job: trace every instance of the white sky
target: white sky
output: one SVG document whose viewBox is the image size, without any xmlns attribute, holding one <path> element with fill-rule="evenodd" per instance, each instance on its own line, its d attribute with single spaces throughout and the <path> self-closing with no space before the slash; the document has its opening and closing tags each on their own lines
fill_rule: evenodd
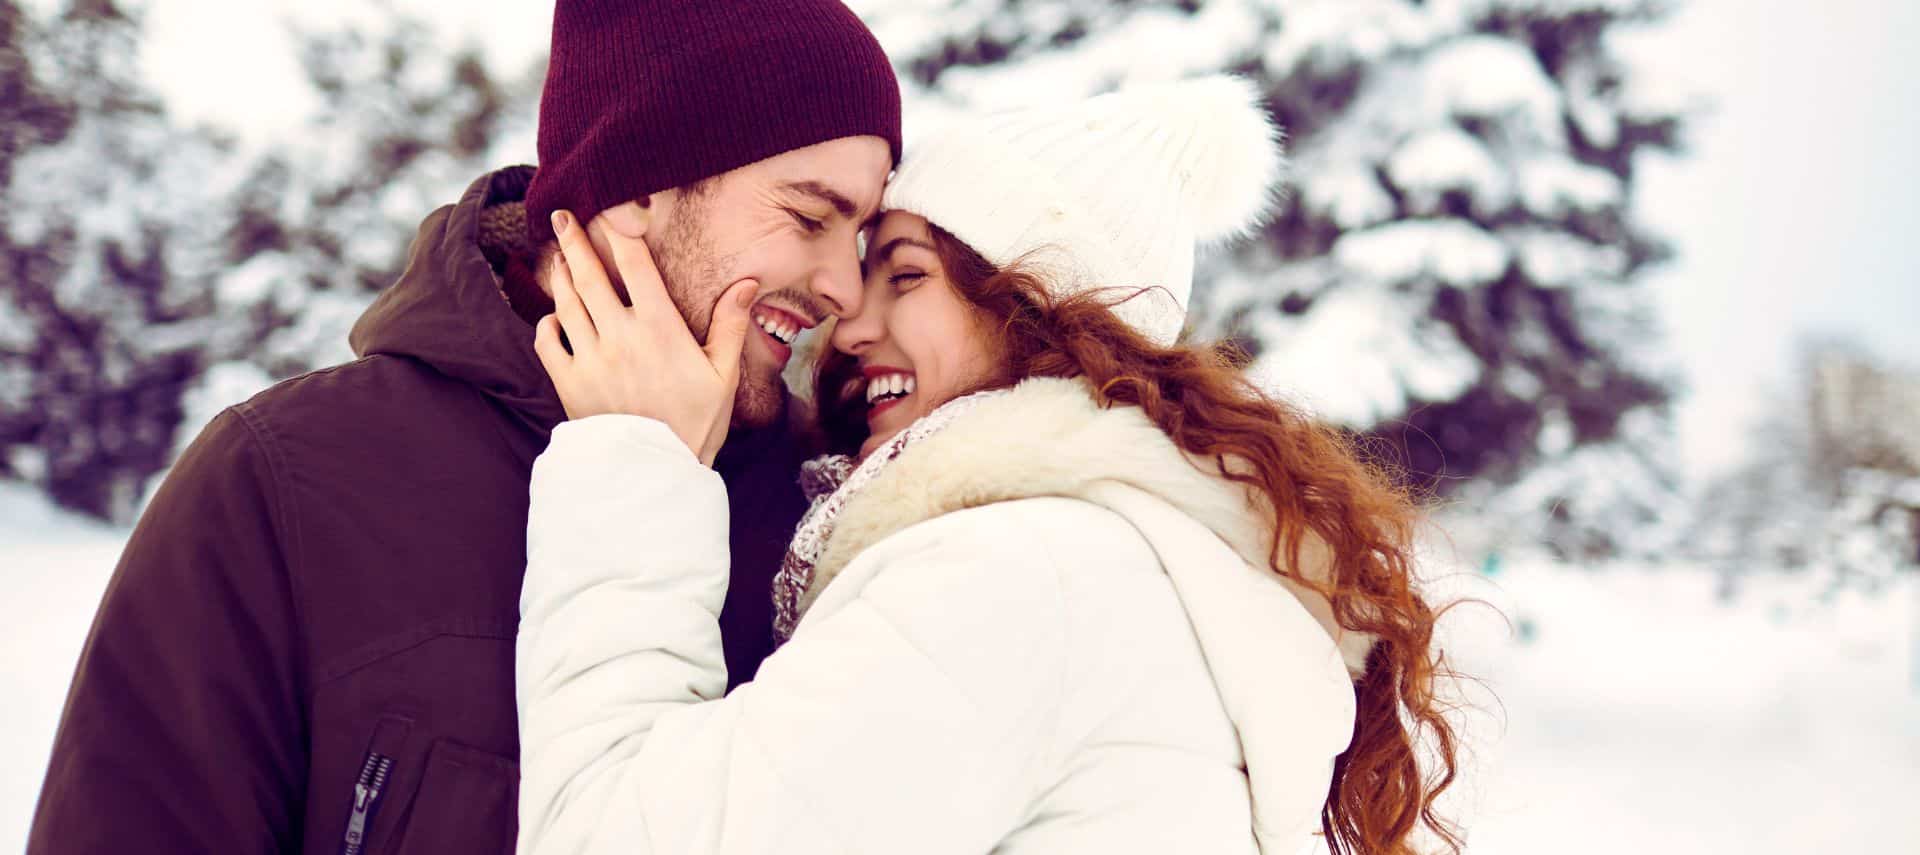
<svg viewBox="0 0 1920 855">
<path fill-rule="evenodd" d="M 142 61 L 153 85 L 168 98 L 169 106 L 183 121 L 205 121 L 238 132 L 245 141 L 256 144 L 279 138 L 297 129 L 314 105 L 286 28 L 291 21 L 312 29 L 327 29 L 357 20 L 375 20 L 388 14 L 382 6 L 417 15 L 459 39 L 480 42 L 495 69 L 516 72 L 548 51 L 553 4 L 550 0 L 467 0 L 454 4 L 425 0 L 335 0 L 322 4 L 272 0 L 147 0 Z"/>
<path fill-rule="evenodd" d="M 1658 62 L 1702 86 L 1719 103 L 1695 128 L 1693 156 L 1679 162 L 1652 164 L 1638 200 L 1647 219 L 1675 238 L 1682 257 L 1649 282 L 1658 294 L 1669 337 L 1693 388 L 1678 412 L 1684 459 L 1692 472 L 1701 473 L 1734 461 L 1768 391 L 1783 391 L 1794 349 L 1803 334 L 1835 335 L 1860 343 L 1896 362 L 1920 367 L 1920 62 L 1911 47 L 1920 41 L 1920 4 L 1909 0 L 1694 0 L 1658 37 Z"/>
<path fill-rule="evenodd" d="M 1668 330 L 1668 344 L 1691 386 L 1678 410 L 1683 462 L 1696 475 L 1735 461 L 1767 390 L 1781 388 L 1795 343 L 1808 332 L 1852 338 L 1897 361 L 1920 366 L 1920 361 L 1920 172 L 1920 62 L 1908 48 L 1920 42 L 1920 3 L 1909 0 L 1691 0 L 1673 22 L 1639 48 L 1678 85 L 1696 87 L 1717 103 L 1693 129 L 1694 152 L 1684 160 L 1649 162 L 1638 200 L 1646 218 L 1676 241 L 1682 258 L 1650 279 Z M 254 143 L 292 131 L 311 106 L 281 23 L 292 18 L 310 24 L 379 13 L 371 0 L 347 0 L 322 6 L 278 0 L 152 0 L 143 60 L 155 85 L 182 117 L 229 126 Z M 499 67 L 517 69 L 546 51 L 552 2 L 477 0 L 456 4 L 393 0 L 485 45 Z"/>
</svg>

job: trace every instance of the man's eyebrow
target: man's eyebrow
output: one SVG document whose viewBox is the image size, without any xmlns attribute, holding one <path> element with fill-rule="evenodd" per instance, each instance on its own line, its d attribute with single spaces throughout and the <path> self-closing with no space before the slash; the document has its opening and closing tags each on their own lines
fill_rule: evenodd
<svg viewBox="0 0 1920 855">
<path fill-rule="evenodd" d="M 914 246 L 933 252 L 938 252 L 931 244 L 906 236 L 901 236 L 893 239 L 881 245 L 877 251 L 869 254 L 869 261 L 887 261 L 893 252 L 903 245 Z"/>
<path fill-rule="evenodd" d="M 781 184 L 784 189 L 814 197 L 831 205 L 842 217 L 853 218 L 858 212 L 858 206 L 844 195 L 820 182 L 814 181 L 798 181 Z"/>
</svg>

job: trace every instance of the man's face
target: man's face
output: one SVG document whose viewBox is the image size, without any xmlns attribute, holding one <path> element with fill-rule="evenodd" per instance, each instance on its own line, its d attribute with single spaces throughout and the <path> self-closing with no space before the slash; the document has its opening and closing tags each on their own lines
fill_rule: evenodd
<svg viewBox="0 0 1920 855">
<path fill-rule="evenodd" d="M 846 317 L 860 312 L 862 287 L 858 242 L 861 227 L 876 214 L 891 161 L 889 146 L 877 136 L 840 138 L 793 151 L 725 173 L 701 187 L 656 194 L 645 233 L 668 290 L 695 336 L 704 342 L 717 300 L 730 286 L 744 279 L 756 279 L 761 285 L 743 358 L 733 421 L 742 427 L 761 427 L 779 420 L 788 394 L 780 373 L 792 355 L 792 339 L 802 330 L 816 326 L 829 316 Z"/>
</svg>

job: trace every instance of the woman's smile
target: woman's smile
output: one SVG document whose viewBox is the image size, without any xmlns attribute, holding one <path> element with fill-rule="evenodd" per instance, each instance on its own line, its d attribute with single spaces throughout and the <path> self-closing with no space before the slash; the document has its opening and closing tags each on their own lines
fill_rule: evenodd
<svg viewBox="0 0 1920 855">
<path fill-rule="evenodd" d="M 862 368 L 867 381 L 865 395 L 868 406 L 867 421 L 876 434 L 881 432 L 878 425 L 881 416 L 911 398 L 916 390 L 916 380 L 911 372 L 894 367 L 874 365 Z"/>
</svg>

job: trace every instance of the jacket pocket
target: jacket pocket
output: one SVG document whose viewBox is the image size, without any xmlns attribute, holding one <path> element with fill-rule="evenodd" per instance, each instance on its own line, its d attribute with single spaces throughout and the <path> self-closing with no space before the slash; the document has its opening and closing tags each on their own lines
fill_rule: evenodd
<svg viewBox="0 0 1920 855">
<path fill-rule="evenodd" d="M 512 853 L 517 832 L 518 765 L 515 761 L 447 739 L 435 740 L 426 758 L 425 767 L 404 828 L 394 851 L 395 855 L 423 855 L 427 853 Z"/>
</svg>

